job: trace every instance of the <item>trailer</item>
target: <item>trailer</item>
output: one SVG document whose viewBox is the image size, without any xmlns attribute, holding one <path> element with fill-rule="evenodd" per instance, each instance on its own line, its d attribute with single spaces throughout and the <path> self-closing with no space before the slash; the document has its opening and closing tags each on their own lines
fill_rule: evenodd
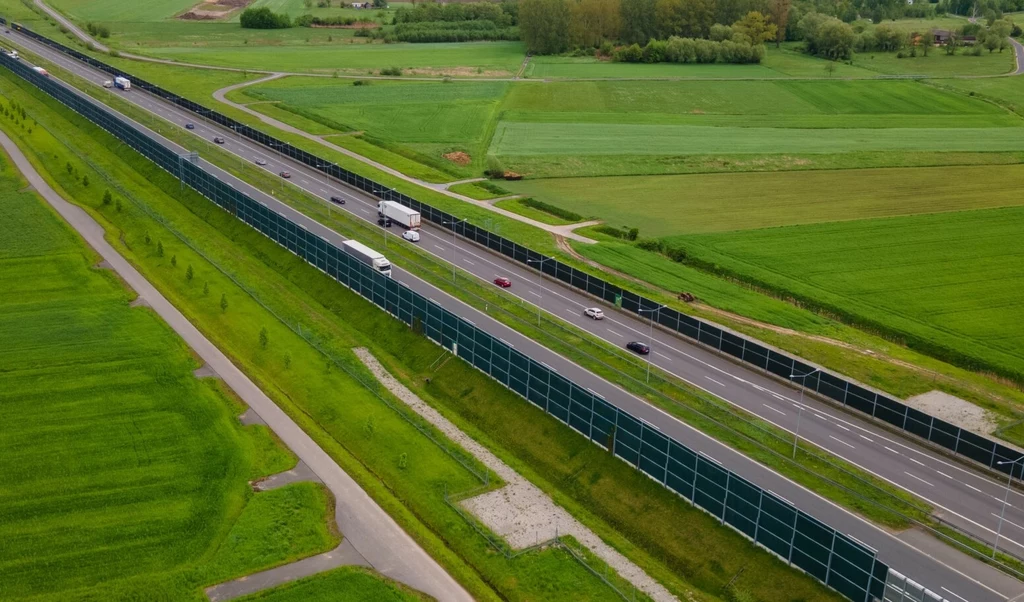
<svg viewBox="0 0 1024 602">
<path fill-rule="evenodd" d="M 114 86 L 119 89 L 126 91 L 131 90 L 131 81 L 124 77 L 118 76 L 114 78 Z"/>
<path fill-rule="evenodd" d="M 390 278 L 392 269 L 391 263 L 380 253 L 354 240 L 347 240 L 342 242 L 345 251 L 350 255 L 358 259 L 378 272 Z"/>
<path fill-rule="evenodd" d="M 419 230 L 421 223 L 421 218 L 420 213 L 394 201 L 379 201 L 378 206 L 378 215 L 382 218 L 386 218 L 411 230 Z"/>
<path fill-rule="evenodd" d="M 41 67 L 35 66 L 36 67 L 32 67 L 32 70 L 41 75 L 49 78 L 49 74 L 47 70 Z"/>
</svg>

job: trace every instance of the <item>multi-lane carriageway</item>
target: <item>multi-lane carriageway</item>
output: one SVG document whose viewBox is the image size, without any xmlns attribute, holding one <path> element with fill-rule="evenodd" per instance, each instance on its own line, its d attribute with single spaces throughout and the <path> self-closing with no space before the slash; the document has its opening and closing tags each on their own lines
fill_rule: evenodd
<svg viewBox="0 0 1024 602">
<path fill-rule="evenodd" d="M 602 322 L 583 317 L 582 310 L 595 304 L 592 298 L 549 280 L 539 280 L 536 272 L 463 240 L 453 240 L 451 232 L 425 223 L 419 244 L 426 251 L 489 283 L 497 276 L 508 276 L 514 285 L 505 292 L 620 347 L 632 339 L 651 343 L 651 364 L 791 432 L 800 420 L 799 436 L 933 504 L 941 518 L 990 542 L 996 537 L 1006 485 L 858 418 L 799 394 L 789 387 L 666 332 L 651 330 L 648 322 L 630 314 L 609 310 Z M 1024 585 L 933 540 L 915 533 L 891 534 L 808 491 L 617 387 L 410 274 L 396 267 L 393 277 L 629 412 L 757 484 L 784 497 L 812 515 L 878 550 L 880 559 L 950 600 L 997 600 L 1013 598 L 1024 593 Z M 159 98 L 136 89 L 130 92 L 108 91 L 178 127 L 194 122 L 192 133 L 210 142 L 216 135 L 226 139 L 221 148 L 248 161 L 265 160 L 263 168 L 274 174 L 287 170 L 293 174 L 285 185 L 294 185 L 327 202 L 330 196 L 340 196 L 349 201 L 339 209 L 376 223 L 376 198 L 327 179 L 323 174 L 277 154 Z M 342 236 L 207 162 L 201 161 L 202 166 L 233 186 L 330 241 L 340 242 Z M 111 77 L 14 31 L 3 36 L 98 86 Z M 1010 489 L 1001 531 L 1001 546 L 1024 557 L 1024 494 Z M 151 131 L 153 137 L 184 154 L 187 150 Z M 389 244 L 408 244 L 391 234 Z M 383 230 L 380 248 L 388 234 Z"/>
</svg>

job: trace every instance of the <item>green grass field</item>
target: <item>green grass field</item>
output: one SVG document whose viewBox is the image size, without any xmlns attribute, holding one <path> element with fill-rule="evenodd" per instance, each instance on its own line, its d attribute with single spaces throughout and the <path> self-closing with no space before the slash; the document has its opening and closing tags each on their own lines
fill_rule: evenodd
<svg viewBox="0 0 1024 602">
<path fill-rule="evenodd" d="M 252 41 L 247 44 L 225 39 L 226 45 L 169 46 L 165 43 L 138 49 L 148 55 L 173 60 L 247 69 L 277 70 L 294 72 L 357 73 L 388 67 L 398 67 L 410 72 L 441 75 L 445 74 L 471 76 L 481 75 L 508 76 L 517 69 L 523 58 L 523 45 L 518 42 L 488 42 L 437 44 L 384 44 L 325 42 L 328 36 L 339 38 L 338 30 L 294 28 L 283 30 L 294 44 L 267 45 Z M 318 32 L 315 37 L 306 31 Z M 318 38 L 324 43 L 314 43 Z"/>
<path fill-rule="evenodd" d="M 685 234 L 768 228 L 786 225 L 855 220 L 864 218 L 1021 205 L 1024 201 L 1016 185 L 1024 175 L 1024 165 L 904 169 L 888 169 L 630 177 L 543 179 L 501 183 L 507 188 L 517 193 L 548 200 L 557 205 L 584 215 L 597 215 L 613 226 L 639 227 L 641 236 L 662 237 Z M 650 199 L 639 211 L 633 198 Z"/>
<path fill-rule="evenodd" d="M 413 602 L 424 601 L 430 598 L 360 567 L 341 567 L 254 594 L 238 598 L 238 602 L 359 602 L 370 600 L 377 602 Z"/>
<path fill-rule="evenodd" d="M 129 293 L 110 272 L 90 267 L 97 259 L 32 192 L 14 192 L 23 187 L 4 158 L 0 174 L 0 325 L 5 336 L 0 356 L 0 402 L 6 425 L 0 436 L 0 476 L 7 484 L 0 496 L 6 519 L 0 523 L 0 599 L 64 600 L 77 597 L 154 599 L 166 595 L 176 599 L 194 599 L 201 587 L 334 547 L 338 539 L 327 528 L 327 494 L 318 486 L 296 485 L 253 496 L 246 481 L 292 467 L 295 461 L 262 426 L 240 427 L 234 417 L 239 410 L 214 381 L 199 381 L 190 373 L 197 365 L 184 344 L 149 309 L 128 307 Z"/>
<path fill-rule="evenodd" d="M 912 216 L 678 237 L 674 239 L 699 259 L 845 313 L 971 357 L 978 357 L 1006 370 L 1024 373 L 1024 348 L 1019 317 L 1024 309 L 1020 291 L 1024 286 L 1024 240 L 1018 235 L 1024 225 L 1024 208 L 1008 208 Z"/>
<path fill-rule="evenodd" d="M 52 0 L 47 3 L 74 20 L 82 22 L 99 22 L 112 25 L 117 22 L 127 23 L 160 21 L 174 16 L 198 3 L 196 0 L 150 0 L 143 2 L 128 0 Z"/>
</svg>

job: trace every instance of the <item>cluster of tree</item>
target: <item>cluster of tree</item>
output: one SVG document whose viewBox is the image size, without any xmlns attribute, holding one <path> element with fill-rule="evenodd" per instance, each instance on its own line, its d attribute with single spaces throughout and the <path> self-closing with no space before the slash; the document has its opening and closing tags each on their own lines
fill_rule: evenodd
<svg viewBox="0 0 1024 602">
<path fill-rule="evenodd" d="M 909 49 L 908 56 L 915 56 L 920 53 L 927 57 L 934 43 L 932 30 L 912 32 L 883 23 L 870 28 L 863 22 L 848 24 L 837 18 L 812 11 L 801 18 L 793 32 L 795 38 L 804 40 L 806 52 L 834 60 L 845 60 L 851 58 L 853 52 L 881 51 L 886 52 L 897 51 L 899 59 L 904 57 L 903 49 Z M 968 37 L 975 38 L 974 53 L 979 55 L 984 47 L 991 52 L 1009 47 L 1008 37 L 1015 31 L 1015 25 L 1009 21 L 1000 19 L 985 27 L 977 23 L 969 23 L 950 33 L 949 39 L 943 44 L 946 54 L 954 54 L 963 44 L 963 40 Z"/>
<path fill-rule="evenodd" d="M 106 38 L 110 38 L 110 28 L 104 25 L 90 22 L 86 26 L 87 32 L 93 37 Z"/>
<path fill-rule="evenodd" d="M 969 16 L 984 17 L 989 25 L 993 22 L 1003 17 L 1003 13 L 1014 12 L 1024 10 L 1024 0 L 940 0 L 937 9 L 940 13 L 949 13 Z"/>
<path fill-rule="evenodd" d="M 516 26 L 500 27 L 492 21 L 480 20 L 473 21 L 457 22 L 440 21 L 434 22 L 399 23 L 389 32 L 382 32 L 377 36 L 387 41 L 393 41 L 421 43 L 482 41 L 519 41 L 519 30 Z"/>
<path fill-rule="evenodd" d="M 520 0 L 519 21 L 521 35 L 530 52 L 545 54 L 561 53 L 570 48 L 599 47 L 604 41 L 643 45 L 653 39 L 665 40 L 672 37 L 695 38 L 708 38 L 717 24 L 742 22 L 752 14 L 759 15 L 761 26 L 773 29 L 772 37 L 765 38 L 762 31 L 743 32 L 754 45 L 770 40 L 781 41 L 789 19 L 791 0 Z M 751 22 L 750 27 L 759 27 Z"/>
<path fill-rule="evenodd" d="M 511 0 L 507 0 L 498 4 L 491 2 L 458 3 L 442 4 L 435 2 L 428 2 L 416 4 L 411 8 L 399 8 L 395 13 L 394 24 L 408 23 L 441 22 L 489 21 L 500 27 L 509 27 L 517 24 L 518 10 L 518 4 Z"/>
<path fill-rule="evenodd" d="M 915 0 L 912 4 L 904 0 L 798 0 L 794 4 L 791 22 L 796 23 L 805 15 L 814 12 L 838 18 L 845 22 L 851 23 L 859 19 L 868 19 L 875 23 L 900 18 L 932 18 L 941 10 L 927 0 Z"/>
<path fill-rule="evenodd" d="M 650 40 L 643 48 L 636 44 L 616 49 L 612 55 L 614 60 L 623 62 L 644 63 L 668 62 L 673 63 L 732 63 L 737 64 L 758 63 L 763 59 L 765 51 L 762 43 L 755 44 L 748 41 L 736 41 L 725 39 L 717 41 L 706 39 L 672 37 L 667 40 Z"/>
<path fill-rule="evenodd" d="M 248 8 L 243 11 L 240 16 L 240 23 L 242 28 L 259 29 L 280 29 L 292 27 L 291 19 L 285 14 L 278 14 L 265 7 L 259 8 Z"/>
</svg>

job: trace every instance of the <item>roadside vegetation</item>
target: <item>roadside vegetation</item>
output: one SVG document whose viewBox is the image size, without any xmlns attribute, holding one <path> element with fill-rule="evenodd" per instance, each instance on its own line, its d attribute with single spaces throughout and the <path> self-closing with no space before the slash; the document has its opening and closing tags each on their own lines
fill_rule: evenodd
<svg viewBox="0 0 1024 602">
<path fill-rule="evenodd" d="M 430 598 L 360 567 L 341 567 L 254 594 L 238 598 L 238 602 L 359 602 L 370 600 L 377 602 L 418 602 L 430 600 Z"/>
<path fill-rule="evenodd" d="M 354 366 L 349 348 L 364 344 L 418 394 L 444 408 L 456 395 L 479 410 L 488 406 L 508 416 L 488 437 L 531 447 L 532 453 L 514 454 L 496 444 L 495 451 L 680 596 L 687 591 L 700 599 L 715 599 L 724 588 L 763 600 L 777 600 L 780 591 L 817 600 L 833 596 L 822 588 L 674 496 L 601 451 L 460 362 L 448 362 L 440 370 L 430 366 L 440 355 L 435 347 L 202 199 L 186 194 L 178 203 L 158 190 L 169 176 L 143 164 L 128 150 L 120 150 L 121 159 L 113 159 L 105 149 L 117 146 L 101 142 L 88 161 L 115 173 L 133 199 L 122 212 L 101 209 L 98 200 L 90 208 L 125 233 L 126 244 L 111 239 L 245 369 L 269 387 L 269 392 L 430 550 L 452 570 L 460 564 L 435 538 L 439 537 L 475 568 L 488 585 L 472 586 L 478 573 L 453 570 L 481 598 L 489 587 L 526 596 L 534 585 L 543 583 L 548 597 L 554 584 L 565 583 L 575 592 L 592 577 L 583 568 L 543 552 L 508 561 L 494 555 L 463 521 L 444 518 L 450 510 L 441 503 L 441 482 L 458 491 L 455 474 L 466 469 L 423 439 L 389 409 L 369 403 L 359 388 L 344 384 L 349 377 L 325 366 Z M 165 249 L 195 267 L 196 281 L 210 281 L 211 289 L 226 291 L 227 310 L 204 298 L 175 270 L 159 266 L 150 247 L 137 246 L 146 231 L 162 233 Z M 32 146 L 55 179 L 63 180 L 60 164 L 68 152 L 58 142 L 36 139 Z M 141 209 L 140 200 L 204 252 L 202 256 L 178 241 Z M 407 472 L 394 464 L 395 441 L 402 441 L 416 466 Z M 328 362 L 294 331 L 300 318 L 305 336 L 316 338 L 337 364 Z M 265 351 L 253 346 L 262 325 L 270 342 Z M 66 125 L 58 130 L 79 141 L 77 130 Z M 508 439 L 514 433 L 533 433 L 530 441 Z M 405 507 L 383 493 L 384 486 L 402 498 Z M 471 422 L 451 413 L 462 426 L 474 432 Z M 121 161 L 128 161 L 144 173 L 133 175 Z M 50 115 L 50 101 L 41 101 L 38 111 Z M 447 466 L 456 473 L 446 477 L 436 471 Z M 371 416 L 373 436 L 367 438 L 365 426 Z M 300 292 L 292 282 L 302 282 L 307 292 Z M 418 520 L 427 521 L 431 528 L 417 527 Z M 510 430 L 513 418 L 523 427 Z M 229 270 L 235 285 L 219 269 Z"/>
<path fill-rule="evenodd" d="M 0 535 L 5 544 L 0 552 L 0 597 L 6 600 L 127 599 L 194 599 L 204 587 L 330 549 L 337 545 L 330 496 L 320 485 L 301 483 L 254 495 L 247 482 L 291 468 L 296 460 L 263 425 L 242 426 L 236 421 L 243 408 L 217 380 L 197 380 L 191 372 L 199 366 L 184 343 L 150 309 L 127 306 L 133 295 L 109 270 L 94 265 L 100 260 L 37 195 L 23 190 L 25 183 L 4 157 L 0 173 L 0 231 L 0 328 L 4 333 L 0 399 L 5 417 L 0 475 L 7 484 L 0 496 L 5 513 Z M 75 171 L 66 175 L 81 182 L 88 173 Z"/>
</svg>

